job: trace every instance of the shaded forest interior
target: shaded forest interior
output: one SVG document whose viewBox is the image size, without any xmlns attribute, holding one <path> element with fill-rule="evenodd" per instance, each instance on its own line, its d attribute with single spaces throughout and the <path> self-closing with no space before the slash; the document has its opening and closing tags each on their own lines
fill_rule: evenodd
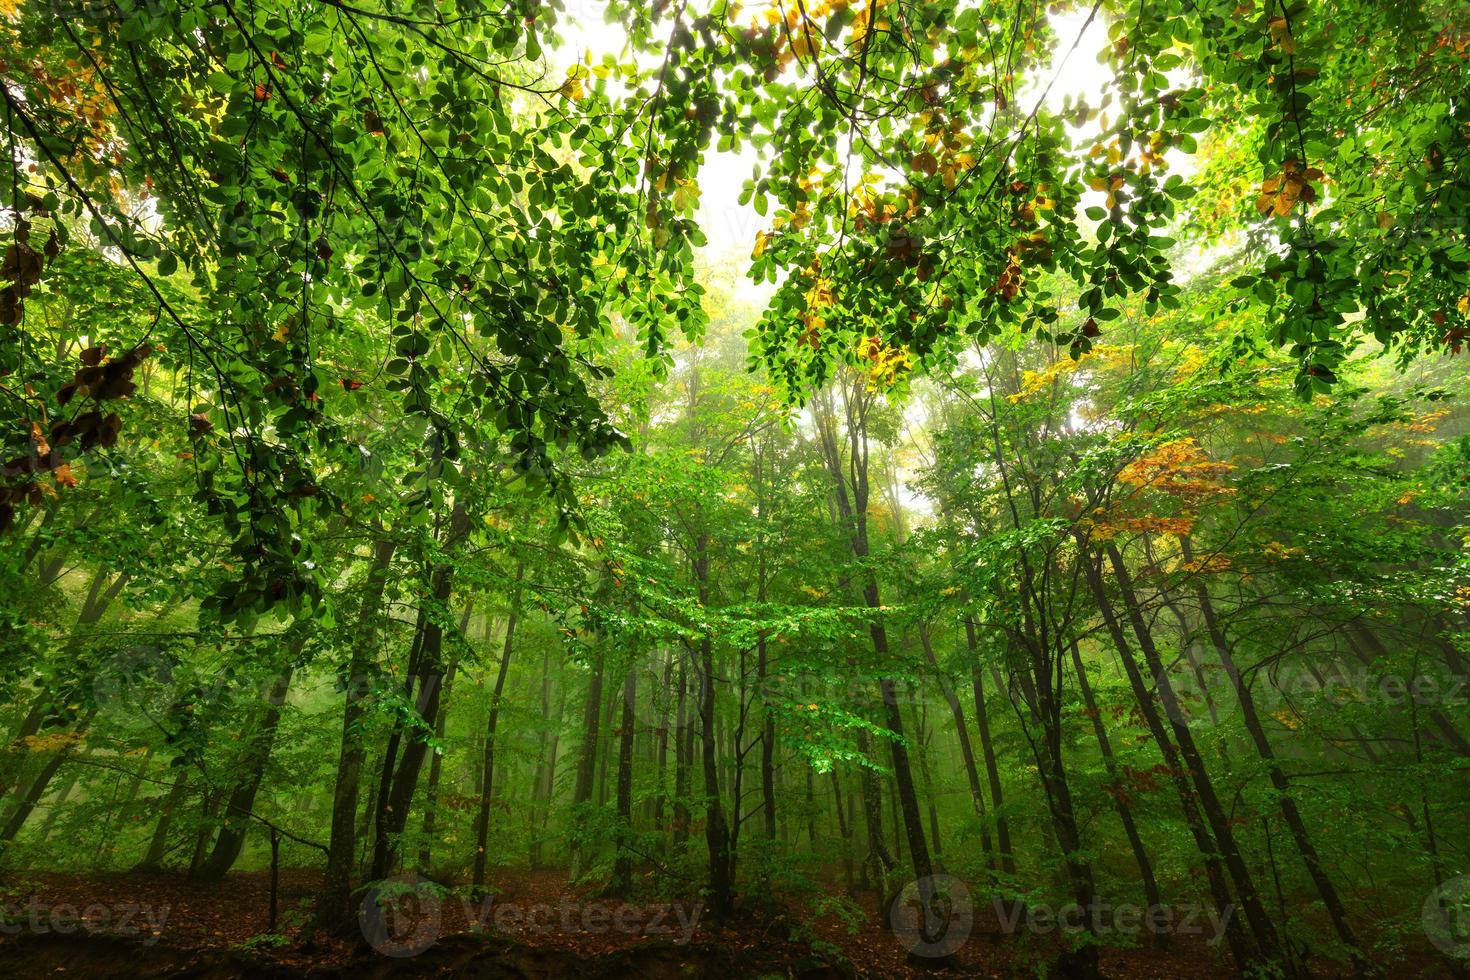
<svg viewBox="0 0 1470 980">
<path fill-rule="evenodd" d="M 1470 318 L 1470 31 L 1460 4 L 1114 1 L 1046 6 L 945 0 L 511 2 L 0 0 L 6 163 L 0 195 L 0 971 L 17 976 L 637 976 L 1464 977 L 1470 966 L 1470 416 L 1462 348 Z"/>
</svg>

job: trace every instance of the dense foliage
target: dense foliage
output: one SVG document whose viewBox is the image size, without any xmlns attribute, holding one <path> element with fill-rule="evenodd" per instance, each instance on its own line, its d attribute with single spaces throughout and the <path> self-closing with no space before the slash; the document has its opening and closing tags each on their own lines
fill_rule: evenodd
<svg viewBox="0 0 1470 980">
<path fill-rule="evenodd" d="M 311 925 L 333 931 L 354 917 L 363 885 L 411 868 L 478 895 L 505 866 L 558 867 L 613 894 L 697 895 L 717 917 L 785 902 L 813 921 L 915 889 L 921 909 L 950 904 L 952 881 L 1032 907 L 1127 902 L 1209 908 L 1221 924 L 1219 963 L 1262 977 L 1413 963 L 1458 971 L 1470 946 L 1431 927 L 1467 868 L 1470 444 L 1461 353 L 1470 316 L 1470 43 L 1458 4 L 1118 2 L 1035 6 L 932 0 L 605 3 L 73 0 L 0 0 L 6 168 L 0 175 L 0 676 L 8 735 L 0 762 L 0 864 L 7 868 L 177 868 L 203 880 L 277 859 L 325 872 Z M 705 248 L 702 169 L 733 154 L 753 167 L 738 199 L 757 219 L 738 267 Z M 1032 968 L 1089 977 L 1117 932 L 1095 919 L 1021 947 Z M 1100 91 L 1052 98 L 1069 62 L 1097 58 Z M 964 954 L 925 934 L 922 953 Z"/>
</svg>

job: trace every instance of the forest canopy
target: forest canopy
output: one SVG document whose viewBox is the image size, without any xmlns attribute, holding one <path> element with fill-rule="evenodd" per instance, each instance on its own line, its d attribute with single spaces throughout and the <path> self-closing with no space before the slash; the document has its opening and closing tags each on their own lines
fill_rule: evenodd
<svg viewBox="0 0 1470 980">
<path fill-rule="evenodd" d="M 284 967 L 356 961 L 343 935 L 406 952 L 363 925 L 407 890 L 438 911 L 462 898 L 473 934 L 521 935 L 467 913 L 487 896 L 688 904 L 706 923 L 684 962 L 745 976 L 825 968 L 889 977 L 923 962 L 978 974 L 1310 976 L 1466 969 L 1470 437 L 1463 356 L 1470 306 L 1470 14 L 1461 3 L 895 0 L 352 0 L 0 0 L 0 78 L 7 166 L 0 176 L 0 478 L 0 893 L 35 902 L 108 873 L 238 912 L 231 943 Z M 269 912 L 210 885 L 269 875 Z M 1127 904 L 1169 913 L 1170 927 L 1119 928 Z M 1055 930 L 1035 927 L 1036 911 L 1085 910 Z M 280 909 L 283 871 L 313 895 Z"/>
</svg>

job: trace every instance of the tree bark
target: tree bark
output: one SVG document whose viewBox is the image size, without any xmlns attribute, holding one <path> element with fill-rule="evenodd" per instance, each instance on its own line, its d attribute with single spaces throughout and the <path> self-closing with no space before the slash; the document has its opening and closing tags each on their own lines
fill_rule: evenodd
<svg viewBox="0 0 1470 980">
<path fill-rule="evenodd" d="M 137 867 L 137 871 L 153 871 L 161 869 L 167 850 L 167 836 L 177 807 L 183 800 L 187 785 L 186 773 L 180 768 L 168 793 L 164 798 L 150 843 L 143 859 Z"/>
<path fill-rule="evenodd" d="M 384 877 L 396 863 L 400 837 L 406 825 L 419 775 L 428 747 L 425 729 L 431 730 L 441 698 L 444 667 L 442 660 L 443 626 L 432 616 L 426 616 L 422 631 L 417 673 L 418 691 L 415 706 L 420 724 L 410 733 L 395 773 L 376 839 L 372 875 L 375 880 Z M 441 610 L 448 608 L 453 588 L 453 566 L 446 561 L 436 568 L 432 577 L 432 595 L 435 606 Z M 453 506 L 445 546 L 445 551 L 453 551 L 469 532 L 469 519 L 463 503 L 456 502 Z"/>
<path fill-rule="evenodd" d="M 288 663 L 284 671 L 272 683 L 267 695 L 267 703 L 254 732 L 244 762 L 246 778 L 231 789 L 225 804 L 224 820 L 220 827 L 213 851 L 198 871 L 197 877 L 204 880 L 221 880 L 233 866 L 242 851 L 254 814 L 254 803 L 273 749 L 277 728 L 289 687 L 293 666 Z M 292 644 L 292 656 L 301 649 L 301 641 Z"/>
<path fill-rule="evenodd" d="M 993 870 L 995 866 L 995 854 L 989 829 L 984 794 L 979 777 L 975 757 L 966 722 L 963 706 L 949 677 L 942 672 L 936 659 L 927 625 L 920 624 L 919 635 L 922 649 L 931 668 L 935 673 L 955 724 L 963 765 L 972 802 L 979 824 L 982 846 L 988 868 Z"/>
<path fill-rule="evenodd" d="M 632 883 L 632 854 L 630 847 L 632 832 L 632 788 L 633 748 L 635 729 L 635 708 L 637 672 L 635 667 L 627 670 L 622 690 L 622 710 L 620 722 L 616 799 L 618 826 L 618 842 L 613 875 L 608 894 L 621 896 L 628 892 Z"/>
<path fill-rule="evenodd" d="M 358 611 L 358 622 L 346 676 L 346 697 L 334 790 L 327 861 L 322 888 L 316 907 L 315 922 L 319 928 L 338 930 L 349 920 L 351 874 L 357 847 L 356 819 L 365 748 L 360 726 L 371 683 L 370 672 L 375 652 L 379 618 L 396 542 L 389 536 L 374 541 L 372 558 Z"/>
<path fill-rule="evenodd" d="M 418 864 L 421 873 L 428 874 L 432 863 L 433 838 L 436 828 L 438 789 L 442 771 L 443 750 L 436 748 L 432 755 L 427 783 L 424 796 L 424 808 Z M 450 656 L 443 684 L 443 694 L 434 725 L 434 737 L 436 742 L 443 743 L 447 721 L 447 710 L 458 668 L 459 656 L 457 651 Z M 459 622 L 459 635 L 464 636 L 472 614 L 473 604 L 467 604 Z"/>
<path fill-rule="evenodd" d="M 1144 845 L 1130 806 L 1123 798 L 1115 760 L 1110 741 L 1081 657 L 1076 640 L 1071 643 L 1071 655 L 1085 709 L 1090 718 L 1108 776 L 1114 785 L 1113 799 L 1139 871 L 1147 905 L 1151 908 L 1162 908 L 1162 901 L 1150 858 Z M 1154 945 L 1160 949 L 1168 946 L 1168 934 L 1162 930 L 1154 932 Z"/>
<path fill-rule="evenodd" d="M 1085 540 L 1078 535 L 1079 561 L 1107 631 L 1117 651 L 1137 704 L 1162 755 L 1179 799 L 1184 818 L 1203 860 L 1207 878 L 1217 915 L 1226 917 L 1226 937 L 1239 972 L 1260 964 L 1262 954 L 1259 948 L 1249 943 L 1233 913 L 1231 897 L 1215 844 L 1204 824 L 1188 777 L 1139 670 L 1124 632 L 1105 590 L 1100 570 L 1088 554 Z"/>
<path fill-rule="evenodd" d="M 972 658 L 972 685 L 978 728 L 990 792 L 992 808 L 995 813 L 996 830 L 1002 871 L 1008 876 L 1015 876 L 1016 870 L 1007 819 L 1004 814 L 1004 799 L 996 755 L 991 735 L 985 696 L 984 671 L 978 659 L 978 645 L 975 625 L 972 618 L 966 617 L 965 626 L 968 649 Z"/>
<path fill-rule="evenodd" d="M 488 832 L 490 807 L 493 794 L 495 753 L 498 721 L 505 684 L 514 649 L 515 635 L 520 616 L 524 573 L 524 562 L 517 562 L 514 591 L 506 627 L 503 648 L 488 711 L 485 735 L 483 768 L 484 774 L 475 827 L 476 848 L 472 878 L 472 887 L 477 895 L 483 887 L 488 851 Z"/>
<path fill-rule="evenodd" d="M 1184 720 L 1181 707 L 1139 607 L 1131 578 L 1121 554 L 1113 544 L 1107 544 L 1104 549 L 1119 587 L 1125 611 L 1152 675 L 1180 753 L 1188 767 L 1202 808 L 1234 884 L 1244 912 L 1264 956 L 1270 959 L 1281 959 L 1282 948 L 1273 923 L 1261 900 L 1253 879 L 1236 842 L 1230 820 L 1221 804 L 1188 725 Z"/>
<path fill-rule="evenodd" d="M 1351 927 L 1337 890 L 1331 881 L 1311 840 L 1292 794 L 1292 786 L 1277 760 L 1258 713 L 1250 690 L 1243 680 L 1205 584 L 1196 579 L 1195 592 L 1207 632 L 1241 706 L 1243 720 L 1260 757 L 1267 765 L 1270 778 L 1279 795 L 1279 808 L 1315 887 L 1322 900 L 1340 940 L 1348 947 L 1359 972 L 1368 971 L 1369 963 Z M 1188 537 L 1181 539 L 1182 554 L 1186 561 L 1194 560 Z"/>
<path fill-rule="evenodd" d="M 573 794 L 574 826 L 571 838 L 571 878 L 575 881 L 582 872 L 582 835 L 585 830 L 585 815 L 581 812 L 592 800 L 598 752 L 605 660 L 602 648 L 599 644 L 594 651 L 593 671 L 589 680 L 584 708 L 581 743 Z"/>
</svg>

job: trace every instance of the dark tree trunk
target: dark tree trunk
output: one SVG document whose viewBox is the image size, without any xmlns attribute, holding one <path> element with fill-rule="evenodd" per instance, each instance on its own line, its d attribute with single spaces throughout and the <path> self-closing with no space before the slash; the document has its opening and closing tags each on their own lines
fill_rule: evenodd
<svg viewBox="0 0 1470 980">
<path fill-rule="evenodd" d="M 1256 889 L 1253 879 L 1236 842 L 1230 819 L 1220 801 L 1196 745 L 1148 627 L 1142 616 L 1131 579 L 1121 554 L 1115 546 L 1107 544 L 1105 550 L 1119 587 L 1125 610 L 1147 664 L 1154 677 L 1176 743 L 1194 782 L 1200 803 L 1240 899 L 1243 910 L 1264 956 L 1270 959 L 1281 959 L 1282 948 L 1273 923 Z"/>
<path fill-rule="evenodd" d="M 562 706 L 559 701 L 554 718 L 551 709 L 550 647 L 543 654 L 540 698 L 542 717 L 551 732 L 549 739 L 545 728 L 538 735 L 537 763 L 533 778 L 532 805 L 529 809 L 529 865 L 534 870 L 542 865 L 542 827 L 549 819 L 555 773 L 556 753 Z"/>
<path fill-rule="evenodd" d="M 199 870 L 197 877 L 206 880 L 221 880 L 238 859 L 254 817 L 254 805 L 274 746 L 276 731 L 287 694 L 293 668 L 289 663 L 280 676 L 273 681 L 267 696 L 268 702 L 255 730 L 244 763 L 246 778 L 231 789 L 226 801 L 224 816 L 212 853 Z M 293 655 L 301 648 L 301 641 L 292 644 Z"/>
<path fill-rule="evenodd" d="M 430 616 L 425 616 L 417 667 L 418 694 L 415 703 L 419 723 L 406 740 L 379 826 L 375 846 L 372 878 L 381 879 L 396 865 L 399 841 L 407 822 L 420 771 L 428 749 L 428 741 L 424 729 L 431 730 L 439 708 L 444 670 L 442 658 L 443 625 Z M 435 607 L 441 610 L 449 608 L 453 585 L 453 567 L 446 562 L 435 569 L 432 579 L 432 594 Z M 469 517 L 462 503 L 454 503 L 444 550 L 452 552 L 469 532 Z"/>
<path fill-rule="evenodd" d="M 436 827 L 438 789 L 442 771 L 443 751 L 436 748 L 431 758 L 428 778 L 424 796 L 424 812 L 418 861 L 418 867 L 422 873 L 429 874 L 432 862 L 433 839 Z M 459 655 L 457 651 L 450 656 L 443 684 L 443 695 L 434 726 L 435 741 L 442 744 L 446 729 L 448 708 L 458 667 Z M 464 636 L 472 614 L 472 605 L 467 604 L 459 622 L 459 636 Z"/>
<path fill-rule="evenodd" d="M 374 543 L 372 558 L 358 611 L 358 622 L 345 679 L 345 704 L 337 770 L 335 780 L 327 861 L 321 893 L 317 903 L 315 921 L 319 928 L 337 930 L 350 920 L 351 875 L 357 848 L 356 821 L 360 783 L 365 751 L 360 725 L 364 712 L 363 702 L 369 694 L 372 681 L 370 673 L 375 652 L 379 618 L 396 542 L 390 538 L 381 538 Z"/>
<path fill-rule="evenodd" d="M 757 655 L 757 674 L 763 698 L 763 727 L 761 739 L 760 773 L 765 835 L 770 840 L 775 840 L 777 835 L 777 820 L 774 759 L 776 744 L 776 732 L 774 714 L 764 699 L 767 673 L 767 642 L 765 636 L 758 638 Z"/>
<path fill-rule="evenodd" d="M 1007 818 L 1004 814 L 1004 800 L 997 759 L 991 735 L 985 696 L 984 673 L 978 658 L 978 645 L 974 621 L 967 617 L 965 623 L 968 650 L 972 658 L 972 686 L 977 719 L 977 724 L 995 818 L 996 830 L 1002 870 L 1007 876 L 1014 876 L 1016 872 Z"/>
<path fill-rule="evenodd" d="M 1207 632 L 1230 682 L 1242 710 L 1242 718 L 1260 757 L 1267 765 L 1272 784 L 1279 793 L 1279 808 L 1316 889 L 1322 900 L 1340 940 L 1347 946 L 1360 973 L 1368 970 L 1369 963 L 1348 921 L 1346 910 L 1311 841 L 1292 794 L 1292 786 L 1277 760 L 1263 726 L 1250 691 L 1243 680 L 1207 589 L 1202 581 L 1196 581 L 1195 593 Z M 1180 540 L 1185 561 L 1194 560 L 1189 539 L 1185 536 Z"/>
<path fill-rule="evenodd" d="M 670 719 L 666 693 L 672 689 L 673 665 L 673 656 L 671 652 L 665 661 L 661 688 L 656 699 L 659 706 L 659 725 L 655 740 L 655 761 L 657 773 L 657 791 L 652 801 L 653 805 L 651 820 L 653 828 L 662 832 L 667 802 L 667 774 Z"/>
<path fill-rule="evenodd" d="M 1117 651 L 1137 704 L 1162 755 L 1179 798 L 1184 818 L 1202 858 L 1217 915 L 1226 917 L 1226 937 L 1238 970 L 1260 965 L 1261 952 L 1249 943 L 1233 913 L 1231 897 L 1215 844 L 1204 824 L 1188 777 L 1136 662 L 1129 644 L 1105 590 L 1100 570 L 1087 553 L 1085 539 L 1079 539 L 1080 558 L 1085 576 L 1107 631 Z"/>
<path fill-rule="evenodd" d="M 687 699 L 688 683 L 685 662 L 679 663 L 676 711 L 676 720 L 674 732 L 675 748 L 675 775 L 672 808 L 673 836 L 675 847 L 680 850 L 686 845 L 689 833 L 690 815 L 688 807 L 689 775 L 692 759 Z"/>
<path fill-rule="evenodd" d="M 513 655 L 515 635 L 520 616 L 524 563 L 517 562 L 514 593 L 506 627 L 502 654 L 490 700 L 485 733 L 483 765 L 484 776 L 475 826 L 476 849 L 472 877 L 472 887 L 477 895 L 483 888 L 488 852 L 489 816 L 493 791 L 498 720 L 509 667 Z"/>
<path fill-rule="evenodd" d="M 613 875 L 609 890 L 611 895 L 625 895 L 632 885 L 632 852 L 630 848 L 633 831 L 632 820 L 632 789 L 633 751 L 635 728 L 635 705 L 637 672 L 634 668 L 627 671 L 622 690 L 622 709 L 620 723 L 618 765 L 616 784 L 616 805 L 618 824 L 618 843 Z"/>
<path fill-rule="evenodd" d="M 598 752 L 603 683 L 605 666 L 603 652 L 600 645 L 594 650 L 594 664 L 587 690 L 582 727 L 582 736 L 573 794 L 574 822 L 571 844 L 571 879 L 576 880 L 582 872 L 582 836 L 585 831 L 585 815 L 581 812 L 592 800 Z"/>
<path fill-rule="evenodd" d="M 927 660 L 938 679 L 941 689 L 954 721 L 971 800 L 978 820 L 983 851 L 985 855 L 987 867 L 993 870 L 995 866 L 995 855 L 988 824 L 984 794 L 980 781 L 962 704 L 949 677 L 941 671 L 934 652 L 927 626 L 921 625 L 919 631 L 921 646 Z"/>
<path fill-rule="evenodd" d="M 721 798 L 718 775 L 713 646 L 711 637 L 706 633 L 699 641 L 699 707 L 701 738 L 701 757 L 704 785 L 706 823 L 705 834 L 708 853 L 708 887 L 711 912 L 719 918 L 729 913 L 733 907 L 732 857 L 730 847 L 730 835 Z M 709 567 L 708 538 L 703 532 L 697 536 L 694 560 L 694 576 L 698 586 L 699 601 L 704 605 L 709 601 L 708 578 Z"/>
<path fill-rule="evenodd" d="M 167 852 L 167 838 L 174 814 L 178 806 L 183 800 L 187 786 L 186 773 L 181 769 L 177 774 L 168 793 L 164 798 L 159 813 L 159 817 L 144 858 L 136 868 L 140 871 L 151 871 L 161 869 Z"/>
<path fill-rule="evenodd" d="M 10 743 L 8 751 L 0 752 L 0 796 L 13 792 L 19 793 L 23 782 L 21 778 L 27 758 L 26 753 L 17 748 L 18 744 L 38 733 L 48 714 L 54 708 L 52 691 L 47 686 L 38 692 Z M 63 656 L 72 655 L 84 641 L 86 629 L 99 621 L 130 579 L 130 572 L 122 572 L 109 581 L 105 568 L 94 575 L 73 628 L 73 634 L 61 651 Z M 25 800 L 34 794 L 37 801 L 43 796 L 51 779 L 60 767 L 48 761 L 27 787 L 24 795 L 17 803 L 17 814 L 23 810 L 27 817 L 36 804 L 26 805 Z M 95 711 L 86 715 L 88 724 Z M 78 731 L 85 731 L 85 722 Z"/>
<path fill-rule="evenodd" d="M 43 796 L 51 780 L 72 753 L 72 744 L 54 752 L 18 801 L 15 809 L 0 831 L 0 848 L 14 840 Z M 77 722 L 75 731 L 84 732 L 97 711 L 93 708 Z"/>
<path fill-rule="evenodd" d="M 1071 643 L 1071 654 L 1086 712 L 1090 718 L 1109 779 L 1113 782 L 1113 798 L 1139 872 L 1148 908 L 1162 908 L 1162 901 L 1150 858 L 1143 843 L 1129 803 L 1123 796 L 1123 788 L 1119 782 L 1116 763 L 1105 726 L 1083 664 L 1076 640 Z M 1158 929 L 1154 934 L 1154 945 L 1164 949 L 1168 944 L 1168 933 Z"/>
</svg>

